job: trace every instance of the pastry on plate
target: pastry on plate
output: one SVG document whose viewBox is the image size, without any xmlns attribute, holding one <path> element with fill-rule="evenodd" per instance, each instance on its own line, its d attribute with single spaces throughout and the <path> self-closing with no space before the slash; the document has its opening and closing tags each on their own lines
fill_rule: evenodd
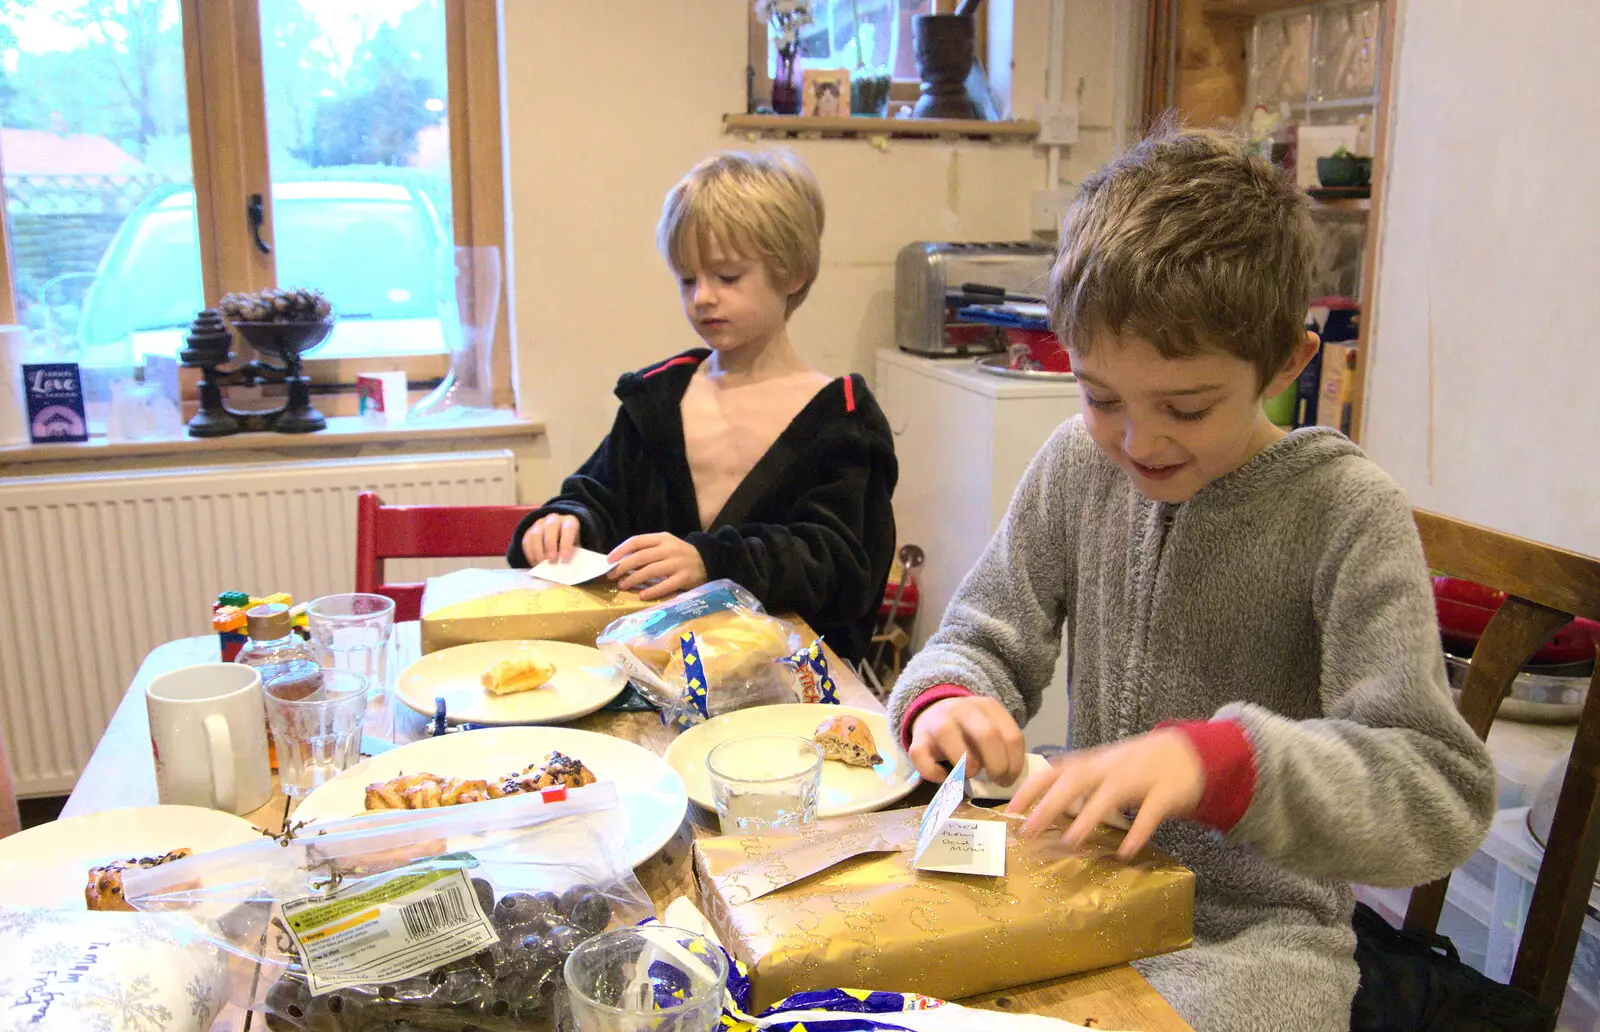
<svg viewBox="0 0 1600 1032">
<path fill-rule="evenodd" d="M 104 866 L 89 868 L 84 900 L 89 911 L 134 911 L 133 907 L 127 903 L 124 897 L 122 880 L 124 872 L 135 869 L 149 869 L 182 859 L 193 854 L 190 848 L 180 848 L 158 857 L 133 858 L 115 861 Z"/>
<path fill-rule="evenodd" d="M 420 772 L 370 784 L 366 788 L 365 809 L 369 811 L 430 809 L 485 801 L 523 792 L 531 792 L 558 786 L 575 788 L 594 783 L 598 778 L 578 759 L 553 751 L 544 760 L 494 780 L 455 778 Z"/>
<path fill-rule="evenodd" d="M 398 777 L 366 786 L 365 810 L 409 810 L 428 809 L 484 801 L 504 795 L 497 786 L 483 779 L 466 779 L 437 776 L 427 772 Z"/>
<path fill-rule="evenodd" d="M 522 772 L 508 775 L 499 787 L 507 794 L 526 791 L 537 791 L 553 787 L 579 788 L 597 782 L 596 776 L 582 761 L 554 750 L 540 763 L 531 765 Z"/>
<path fill-rule="evenodd" d="M 502 695 L 536 690 L 549 682 L 556 672 L 555 665 L 541 659 L 529 657 L 502 660 L 481 675 L 481 682 L 484 688 L 493 694 Z"/>
<path fill-rule="evenodd" d="M 822 748 L 825 760 L 834 760 L 861 767 L 873 767 L 882 762 L 882 757 L 877 752 L 872 732 L 865 722 L 850 714 L 842 714 L 823 721 L 816 729 L 812 739 Z"/>
</svg>

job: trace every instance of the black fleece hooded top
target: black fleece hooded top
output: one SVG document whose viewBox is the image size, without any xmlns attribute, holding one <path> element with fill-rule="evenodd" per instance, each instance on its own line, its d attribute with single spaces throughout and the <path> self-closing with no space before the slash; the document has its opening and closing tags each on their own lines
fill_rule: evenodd
<svg viewBox="0 0 1600 1032">
<path fill-rule="evenodd" d="M 605 553 L 637 533 L 669 532 L 698 549 L 710 580 L 728 578 L 747 588 L 774 614 L 794 613 L 806 621 L 845 659 L 861 659 L 871 637 L 896 544 L 891 498 L 899 472 L 888 422 L 859 374 L 830 381 L 799 413 L 731 495 L 708 532 L 703 530 L 685 448 L 680 403 L 693 375 L 710 351 L 697 349 L 620 378 L 614 392 L 622 403 L 610 434 L 578 471 L 565 480 L 560 494 L 524 518 L 507 550 L 508 562 L 519 569 L 529 565 L 520 544 L 534 521 L 553 512 L 577 516 L 582 546 Z"/>
</svg>

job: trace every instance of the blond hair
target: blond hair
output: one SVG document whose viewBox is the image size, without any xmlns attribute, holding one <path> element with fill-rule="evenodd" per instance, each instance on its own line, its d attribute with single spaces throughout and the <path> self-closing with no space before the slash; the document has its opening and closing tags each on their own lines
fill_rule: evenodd
<svg viewBox="0 0 1600 1032">
<path fill-rule="evenodd" d="M 1051 326 L 1067 347 L 1086 352 L 1097 335 L 1134 335 L 1147 341 L 1166 357 L 1184 357 L 1215 347 L 1254 365 L 1262 387 L 1285 367 L 1303 336 L 1316 241 L 1306 196 L 1285 173 L 1249 150 L 1238 136 L 1218 131 L 1181 128 L 1164 120 L 1145 140 L 1086 179 L 1065 217 L 1049 291 Z"/>
<path fill-rule="evenodd" d="M 687 271 L 697 262 L 703 262 L 715 244 L 746 259 L 760 261 L 780 291 L 798 282 L 800 287 L 788 296 L 787 313 L 791 313 L 803 302 L 818 274 L 824 209 L 820 188 L 810 170 L 792 153 L 779 151 L 758 153 L 732 152 L 717 154 L 700 162 L 667 193 L 657 231 L 657 246 L 674 271 Z"/>
</svg>

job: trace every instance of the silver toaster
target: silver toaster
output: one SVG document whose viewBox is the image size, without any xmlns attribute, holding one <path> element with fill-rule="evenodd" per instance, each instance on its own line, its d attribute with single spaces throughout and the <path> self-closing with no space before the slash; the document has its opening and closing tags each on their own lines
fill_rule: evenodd
<svg viewBox="0 0 1600 1032">
<path fill-rule="evenodd" d="M 954 242 L 914 242 L 900 249 L 896 260 L 895 339 L 900 350 L 922 355 L 955 356 L 999 351 L 1005 348 L 1004 335 L 991 327 L 961 322 L 955 314 L 963 299 L 977 299 L 963 290 L 969 285 L 987 289 L 995 302 L 1005 293 L 1036 297 L 1044 294 L 1055 251 L 1051 246 L 1025 242 L 960 243 Z"/>
</svg>

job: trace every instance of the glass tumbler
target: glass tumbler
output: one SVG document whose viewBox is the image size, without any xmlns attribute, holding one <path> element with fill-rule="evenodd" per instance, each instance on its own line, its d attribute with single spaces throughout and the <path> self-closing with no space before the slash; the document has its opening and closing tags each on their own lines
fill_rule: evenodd
<svg viewBox="0 0 1600 1032">
<path fill-rule="evenodd" d="M 352 670 L 327 669 L 320 671 L 320 683 L 307 692 L 309 678 L 266 685 L 264 691 L 268 720 L 276 747 L 280 785 L 287 795 L 300 799 L 359 760 L 368 689 L 366 678 Z"/>
<path fill-rule="evenodd" d="M 706 760 L 716 808 L 723 834 L 792 834 L 799 826 L 815 820 L 823 759 L 822 749 L 809 739 L 793 735 L 766 734 L 739 738 L 720 743 L 709 752 Z"/>
<path fill-rule="evenodd" d="M 388 687 L 388 668 L 394 622 L 394 600 L 382 595 L 358 593 L 327 595 L 311 602 L 306 609 L 308 626 L 319 664 L 326 668 L 354 671 L 363 675 L 375 697 L 381 697 Z"/>
<path fill-rule="evenodd" d="M 617 929 L 586 940 L 573 951 L 564 964 L 567 1011 L 561 1023 L 561 1032 L 707 1032 L 720 1027 L 727 972 L 727 957 L 714 943 L 695 933 L 661 924 Z"/>
</svg>

